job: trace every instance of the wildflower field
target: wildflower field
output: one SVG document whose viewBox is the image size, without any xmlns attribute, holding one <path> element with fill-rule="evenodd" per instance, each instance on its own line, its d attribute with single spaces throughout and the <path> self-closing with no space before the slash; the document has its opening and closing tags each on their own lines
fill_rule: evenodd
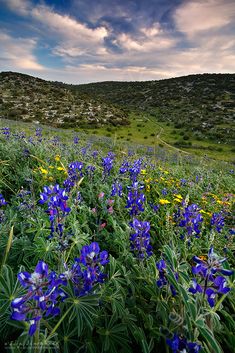
<svg viewBox="0 0 235 353">
<path fill-rule="evenodd" d="M 158 146 L 152 147 L 117 144 L 110 139 L 88 138 L 81 134 L 68 133 L 64 135 L 56 131 L 28 128 L 26 132 L 2 126 L 0 133 L 0 330 L 1 352 L 23 353 L 28 352 L 129 353 L 133 352 L 184 353 L 226 353 L 235 352 L 235 288 L 234 196 L 235 176 L 232 164 L 212 161 L 206 158 L 201 159 L 175 151 L 171 152 Z"/>
</svg>

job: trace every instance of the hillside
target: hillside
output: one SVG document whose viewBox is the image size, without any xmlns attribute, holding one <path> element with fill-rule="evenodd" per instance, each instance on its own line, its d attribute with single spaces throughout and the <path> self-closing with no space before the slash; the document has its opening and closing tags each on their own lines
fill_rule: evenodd
<svg viewBox="0 0 235 353">
<path fill-rule="evenodd" d="M 59 127 L 99 127 L 103 125 L 111 125 L 115 126 L 128 124 L 128 120 L 125 112 L 119 108 L 115 108 L 112 104 L 101 102 L 95 98 L 88 97 L 87 94 L 73 91 L 55 83 L 32 77 L 28 75 L 10 72 L 2 72 L 0 75 L 0 117 L 15 120 L 20 120 L 30 122 L 36 122 Z"/>
<path fill-rule="evenodd" d="M 102 100 L 125 107 L 127 107 L 131 110 L 136 109 L 139 111 L 150 113 L 158 121 L 166 122 L 173 125 L 174 128 L 178 129 L 182 128 L 189 133 L 195 138 L 202 140 L 206 138 L 229 144 L 235 139 L 235 74 L 203 74 L 201 75 L 192 75 L 176 78 L 156 81 L 134 82 L 104 82 L 73 86 L 79 93 L 86 93 Z"/>
</svg>

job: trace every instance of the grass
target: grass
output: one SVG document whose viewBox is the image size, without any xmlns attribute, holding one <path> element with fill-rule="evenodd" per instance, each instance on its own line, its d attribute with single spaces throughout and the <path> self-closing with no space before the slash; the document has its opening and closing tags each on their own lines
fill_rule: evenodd
<svg viewBox="0 0 235 353">
<path fill-rule="evenodd" d="M 176 143 L 183 140 L 183 136 L 185 135 L 185 131 L 181 129 L 175 129 L 173 124 L 166 122 L 162 122 L 156 121 L 156 119 L 147 114 L 140 115 L 136 113 L 130 113 L 130 125 L 114 127 L 111 126 L 94 129 L 82 129 L 78 128 L 72 129 L 54 129 L 47 126 L 43 126 L 45 130 L 50 134 L 54 131 L 63 137 L 70 136 L 71 133 L 82 133 L 88 136 L 107 137 L 112 139 L 114 144 L 119 142 L 124 145 L 133 143 L 143 145 L 150 146 L 156 149 L 163 146 L 169 148 L 173 151 L 177 150 L 183 153 L 195 155 L 201 157 L 207 157 L 218 160 L 229 162 L 234 162 L 234 154 L 232 151 L 232 146 L 225 144 L 221 144 L 208 140 L 198 140 L 189 135 L 189 140 L 183 141 L 191 144 L 191 146 L 184 147 L 180 146 L 180 147 L 173 145 Z M 28 123 L 21 123 L 17 121 L 7 120 L 7 124 L 8 124 L 17 130 L 17 128 L 28 131 L 38 126 L 36 124 Z M 6 120 L 0 120 L 0 127 L 6 125 Z M 218 149 L 222 149 L 219 152 Z"/>
</svg>

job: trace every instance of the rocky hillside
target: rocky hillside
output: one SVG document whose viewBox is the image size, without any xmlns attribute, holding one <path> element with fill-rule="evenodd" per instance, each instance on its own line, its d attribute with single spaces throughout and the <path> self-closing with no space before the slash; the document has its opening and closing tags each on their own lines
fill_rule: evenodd
<svg viewBox="0 0 235 353">
<path fill-rule="evenodd" d="M 203 74 L 201 75 L 193 75 L 165 80 L 138 82 L 103 82 L 76 86 L 77 91 L 81 93 L 86 93 L 103 100 L 121 106 L 148 112 L 159 121 L 164 121 L 170 124 L 174 124 L 175 128 L 182 128 L 188 131 L 199 139 L 209 138 L 223 142 L 231 143 L 235 138 L 235 74 Z"/>
<path fill-rule="evenodd" d="M 71 90 L 57 83 L 47 81 L 33 77 L 28 75 L 10 72 L 2 72 L 0 75 L 0 117 L 16 120 L 47 124 L 52 126 L 61 127 L 99 127 L 103 125 L 113 125 L 115 126 L 128 124 L 127 114 L 120 108 L 115 107 L 109 103 L 105 103 L 93 97 L 91 98 L 86 94 Z"/>
</svg>

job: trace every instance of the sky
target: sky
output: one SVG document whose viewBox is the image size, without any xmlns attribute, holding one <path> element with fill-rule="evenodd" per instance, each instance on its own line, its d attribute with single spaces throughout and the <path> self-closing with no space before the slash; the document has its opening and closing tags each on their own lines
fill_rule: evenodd
<svg viewBox="0 0 235 353">
<path fill-rule="evenodd" d="M 0 0 L 0 71 L 12 71 L 24 73 L 49 80 L 78 84 L 83 83 L 103 81 L 139 81 L 164 79 L 198 73 L 235 73 L 235 0 L 39 0 Z"/>
</svg>

